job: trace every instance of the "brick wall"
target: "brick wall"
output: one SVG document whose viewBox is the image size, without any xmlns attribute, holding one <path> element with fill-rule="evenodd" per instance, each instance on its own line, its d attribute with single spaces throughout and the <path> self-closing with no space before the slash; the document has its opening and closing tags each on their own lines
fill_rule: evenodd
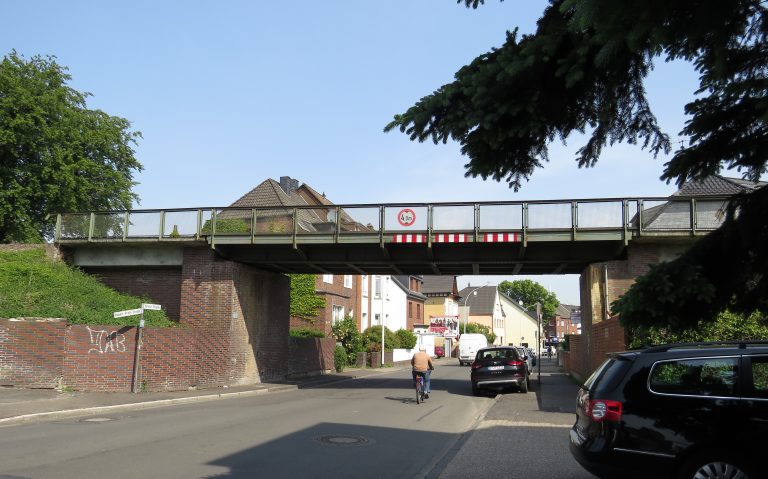
<svg viewBox="0 0 768 479">
<path fill-rule="evenodd" d="M 305 374 L 315 368 L 330 369 L 333 361 L 333 340 L 323 340 L 302 355 L 300 362 L 291 359 L 296 347 L 288 337 L 289 281 L 284 275 L 262 272 L 249 266 L 220 259 L 210 248 L 191 248 L 184 251 L 184 263 L 179 274 L 179 311 L 181 328 L 147 328 L 144 332 L 141 356 L 141 382 L 136 386 L 148 390 L 173 390 L 245 384 L 283 378 L 297 367 Z M 108 391 L 130 391 L 132 386 L 137 332 L 136 327 L 107 325 L 67 325 L 66 321 L 20 321 L 0 320 L 0 384 L 24 387 L 56 387 L 61 384 L 79 390 Z M 116 284 L 130 284 L 130 270 L 125 269 L 111 277 L 119 279 Z M 135 271 L 137 276 L 146 278 L 146 268 Z"/>
<path fill-rule="evenodd" d="M 344 287 L 344 275 L 333 275 L 333 283 L 327 283 L 323 281 L 323 276 L 318 274 L 316 282 L 316 291 L 325 298 L 326 305 L 318 311 L 317 319 L 313 327 L 325 333 L 326 337 L 332 336 L 333 306 L 343 306 L 345 315 L 349 315 L 350 311 L 354 311 L 355 316 L 360 316 L 360 310 L 354 310 L 360 304 L 358 298 L 360 294 L 359 288 L 360 276 L 352 276 L 352 288 Z"/>
<path fill-rule="evenodd" d="M 565 371 L 579 380 L 582 380 L 586 379 L 585 370 L 582 359 L 584 346 L 583 341 L 583 337 L 579 335 L 571 335 L 569 339 L 569 351 L 561 351 L 557 353 L 563 356 L 563 367 Z"/>
<path fill-rule="evenodd" d="M 33 388 L 56 388 L 63 376 L 65 351 L 65 344 L 64 339 L 66 327 L 66 320 L 57 320 L 15 319 L 17 320 L 0 320 L 0 385 Z"/>
<path fill-rule="evenodd" d="M 289 344 L 289 349 L 291 361 L 291 376 L 302 376 L 327 373 L 334 369 L 334 351 L 336 343 L 333 338 L 291 338 Z"/>
<path fill-rule="evenodd" d="M 614 316 L 605 321 L 593 326 L 591 338 L 583 335 L 571 335 L 569 341 L 569 352 L 562 352 L 564 359 L 563 367 L 566 372 L 581 380 L 586 379 L 605 359 L 607 354 L 626 350 L 626 338 L 624 329 L 619 323 L 618 316 Z M 591 339 L 589 344 L 586 340 Z"/>
<path fill-rule="evenodd" d="M 63 384 L 77 390 L 102 391 L 130 391 L 132 385 L 136 338 L 136 328 L 128 326 L 104 325 L 72 325 L 67 328 L 65 336 L 65 351 Z"/>
<path fill-rule="evenodd" d="M 605 360 L 607 353 L 625 351 L 626 349 L 626 338 L 624 329 L 619 323 L 618 315 L 611 318 L 593 327 L 591 343 L 591 361 L 585 365 L 589 375 Z"/>
<path fill-rule="evenodd" d="M 176 320 L 180 320 L 181 278 L 182 269 L 177 267 L 159 268 L 126 268 L 82 268 L 85 272 L 95 277 L 103 283 L 120 292 L 133 295 L 151 298 L 152 302 L 163 306 L 164 310 L 169 317 Z"/>
<path fill-rule="evenodd" d="M 584 269 L 580 277 L 580 288 L 582 331 L 580 348 L 577 350 L 572 348 L 570 354 L 571 361 L 575 364 L 580 364 L 587 375 L 603 361 L 605 353 L 624 349 L 624 332 L 613 330 L 618 327 L 618 321 L 610 319 L 610 305 L 629 289 L 637 277 L 647 273 L 651 265 L 661 261 L 672 259 L 681 253 L 689 243 L 683 242 L 671 245 L 663 245 L 640 239 L 634 241 L 627 247 L 627 260 L 593 264 Z"/>
</svg>

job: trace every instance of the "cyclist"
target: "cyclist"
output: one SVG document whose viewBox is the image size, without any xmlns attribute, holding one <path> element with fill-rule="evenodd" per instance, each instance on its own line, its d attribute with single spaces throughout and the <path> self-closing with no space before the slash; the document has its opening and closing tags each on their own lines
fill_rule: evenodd
<svg viewBox="0 0 768 479">
<path fill-rule="evenodd" d="M 414 382 L 415 383 L 417 375 L 421 375 L 424 378 L 425 398 L 428 398 L 431 392 L 430 371 L 434 370 L 434 366 L 430 357 L 426 352 L 426 348 L 422 345 L 417 352 L 413 354 L 411 361 L 412 369 L 412 374 Z"/>
</svg>

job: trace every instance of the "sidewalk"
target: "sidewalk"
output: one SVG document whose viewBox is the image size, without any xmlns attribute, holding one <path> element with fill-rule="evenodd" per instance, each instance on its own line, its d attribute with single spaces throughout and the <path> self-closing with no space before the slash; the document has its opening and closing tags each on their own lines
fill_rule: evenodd
<svg viewBox="0 0 768 479">
<path fill-rule="evenodd" d="M 534 366 L 528 395 L 511 392 L 496 396 L 494 403 L 484 416 L 479 419 L 474 429 L 463 436 L 428 478 L 459 479 L 497 474 L 502 470 L 510 477 L 546 477 L 550 479 L 594 477 L 582 470 L 568 454 L 564 459 L 562 452 L 568 450 L 568 432 L 575 420 L 576 397 L 579 386 L 557 366 L 556 358 L 541 358 L 541 382 L 538 376 L 539 366 Z M 562 468 L 553 464 L 565 464 L 569 467 Z M 526 472 L 521 473 L 521 460 Z"/>
</svg>

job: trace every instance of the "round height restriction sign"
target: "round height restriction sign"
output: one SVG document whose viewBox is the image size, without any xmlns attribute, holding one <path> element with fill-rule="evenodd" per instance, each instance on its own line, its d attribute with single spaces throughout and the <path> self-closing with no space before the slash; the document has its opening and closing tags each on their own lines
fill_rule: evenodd
<svg viewBox="0 0 768 479">
<path fill-rule="evenodd" d="M 406 208 L 401 210 L 398 214 L 398 220 L 399 224 L 405 227 L 408 227 L 413 225 L 415 221 L 416 217 L 415 213 L 412 209 Z"/>
</svg>

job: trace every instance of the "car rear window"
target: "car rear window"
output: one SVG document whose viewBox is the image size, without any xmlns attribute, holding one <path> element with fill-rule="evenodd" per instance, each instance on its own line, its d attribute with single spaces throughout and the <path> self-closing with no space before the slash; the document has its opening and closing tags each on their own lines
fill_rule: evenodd
<svg viewBox="0 0 768 479">
<path fill-rule="evenodd" d="M 476 358 L 477 360 L 486 359 L 519 359 L 519 355 L 517 351 L 513 349 L 486 349 L 478 351 Z"/>
<path fill-rule="evenodd" d="M 626 372 L 629 368 L 632 362 L 630 359 L 622 356 L 612 356 L 601 364 L 584 383 L 583 388 L 593 392 L 599 387 L 606 389 L 611 389 L 621 380 Z"/>
</svg>

